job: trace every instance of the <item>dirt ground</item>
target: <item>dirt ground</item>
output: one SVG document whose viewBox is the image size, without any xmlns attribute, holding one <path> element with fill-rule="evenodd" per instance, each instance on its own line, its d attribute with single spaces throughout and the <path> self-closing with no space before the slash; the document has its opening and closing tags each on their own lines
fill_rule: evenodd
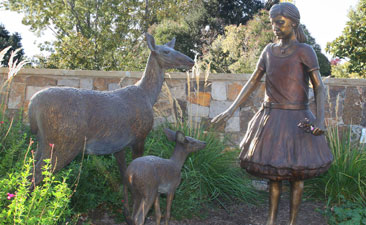
<svg viewBox="0 0 366 225">
<path fill-rule="evenodd" d="M 172 225 L 263 225 L 265 224 L 268 212 L 268 202 L 256 206 L 245 204 L 234 204 L 228 207 L 226 210 L 222 209 L 206 209 L 205 214 L 209 215 L 204 219 L 194 219 L 177 221 L 172 219 L 169 224 Z M 327 225 L 326 219 L 315 209 L 323 209 L 325 203 L 321 203 L 312 201 L 304 200 L 301 205 L 301 208 L 298 215 L 297 225 Z M 107 212 L 99 212 L 95 211 L 88 214 L 88 224 L 97 225 L 126 225 L 126 223 L 116 223 L 112 217 L 111 218 Z M 284 195 L 281 200 L 277 220 L 277 225 L 286 225 L 289 217 L 289 205 L 288 196 Z M 155 220 L 153 214 L 145 220 L 145 225 L 155 225 Z M 161 224 L 165 224 L 163 218 Z"/>
</svg>

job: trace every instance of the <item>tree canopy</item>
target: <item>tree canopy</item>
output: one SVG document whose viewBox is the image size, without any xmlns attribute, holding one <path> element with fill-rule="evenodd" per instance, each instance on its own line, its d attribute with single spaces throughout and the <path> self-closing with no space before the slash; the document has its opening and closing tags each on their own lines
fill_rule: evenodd
<svg viewBox="0 0 366 225">
<path fill-rule="evenodd" d="M 19 33 L 10 34 L 10 32 L 5 29 L 4 25 L 0 24 L 0 51 L 4 49 L 9 46 L 11 46 L 11 47 L 4 57 L 2 64 L 3 66 L 7 66 L 7 64 L 9 60 L 11 52 L 16 50 L 17 49 L 22 47 L 21 41 L 22 39 Z M 24 55 L 24 53 L 23 49 L 21 50 L 20 50 L 14 59 L 15 60 L 21 61 Z"/>
<path fill-rule="evenodd" d="M 331 53 L 333 56 L 349 60 L 349 66 L 347 66 L 348 73 L 358 73 L 364 77 L 366 77 L 366 12 L 366 0 L 360 0 L 356 9 L 349 12 L 349 20 L 346 24 L 341 36 L 337 38 L 332 42 L 327 44 L 327 51 Z"/>
</svg>

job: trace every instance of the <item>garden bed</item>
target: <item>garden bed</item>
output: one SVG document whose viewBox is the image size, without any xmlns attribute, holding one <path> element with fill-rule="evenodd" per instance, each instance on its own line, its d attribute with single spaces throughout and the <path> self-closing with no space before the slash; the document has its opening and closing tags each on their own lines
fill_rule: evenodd
<svg viewBox="0 0 366 225">
<path fill-rule="evenodd" d="M 261 225 L 265 224 L 268 212 L 268 202 L 265 202 L 258 205 L 243 204 L 233 204 L 227 207 L 226 209 L 214 207 L 202 210 L 203 218 L 185 219 L 180 221 L 172 219 L 169 224 L 172 225 Z M 325 208 L 325 203 L 304 199 L 301 206 L 298 216 L 297 225 L 327 225 L 326 218 L 319 212 Z M 78 224 L 83 224 L 87 221 L 89 224 L 98 225 L 125 225 L 126 223 L 122 222 L 118 222 L 118 217 L 117 219 L 103 208 L 99 208 L 84 216 L 80 219 Z M 286 225 L 289 217 L 289 198 L 288 193 L 284 193 L 280 203 L 277 221 L 279 225 Z M 145 225 L 155 225 L 155 218 L 153 213 L 150 213 L 146 220 Z M 164 224 L 164 220 L 162 220 L 162 224 Z"/>
</svg>

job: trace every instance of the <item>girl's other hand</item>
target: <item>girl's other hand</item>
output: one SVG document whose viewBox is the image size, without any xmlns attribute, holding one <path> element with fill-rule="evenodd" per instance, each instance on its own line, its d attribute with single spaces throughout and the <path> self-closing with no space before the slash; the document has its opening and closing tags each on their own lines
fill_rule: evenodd
<svg viewBox="0 0 366 225">
<path fill-rule="evenodd" d="M 230 118 L 233 113 L 233 110 L 230 108 L 226 110 L 215 117 L 211 120 L 211 123 L 215 123 L 217 124 L 223 121 L 225 121 L 225 122 Z"/>
</svg>

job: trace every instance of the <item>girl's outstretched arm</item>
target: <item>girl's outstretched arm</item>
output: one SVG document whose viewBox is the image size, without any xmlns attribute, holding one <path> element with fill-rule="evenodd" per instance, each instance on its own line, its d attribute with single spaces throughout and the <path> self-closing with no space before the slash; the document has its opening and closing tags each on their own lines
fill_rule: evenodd
<svg viewBox="0 0 366 225">
<path fill-rule="evenodd" d="M 230 107 L 226 110 L 215 117 L 210 121 L 213 123 L 218 123 L 222 121 L 227 121 L 241 104 L 246 101 L 252 92 L 257 88 L 260 83 L 260 81 L 263 76 L 265 72 L 264 70 L 257 68 L 253 73 L 250 78 L 244 86 Z"/>
<path fill-rule="evenodd" d="M 323 84 L 319 70 L 315 70 L 310 72 L 310 77 L 313 87 L 316 104 L 316 119 L 313 123 L 315 129 L 311 132 L 315 135 L 319 135 L 323 134 L 325 130 L 324 117 L 325 94 L 325 88 Z"/>
</svg>

